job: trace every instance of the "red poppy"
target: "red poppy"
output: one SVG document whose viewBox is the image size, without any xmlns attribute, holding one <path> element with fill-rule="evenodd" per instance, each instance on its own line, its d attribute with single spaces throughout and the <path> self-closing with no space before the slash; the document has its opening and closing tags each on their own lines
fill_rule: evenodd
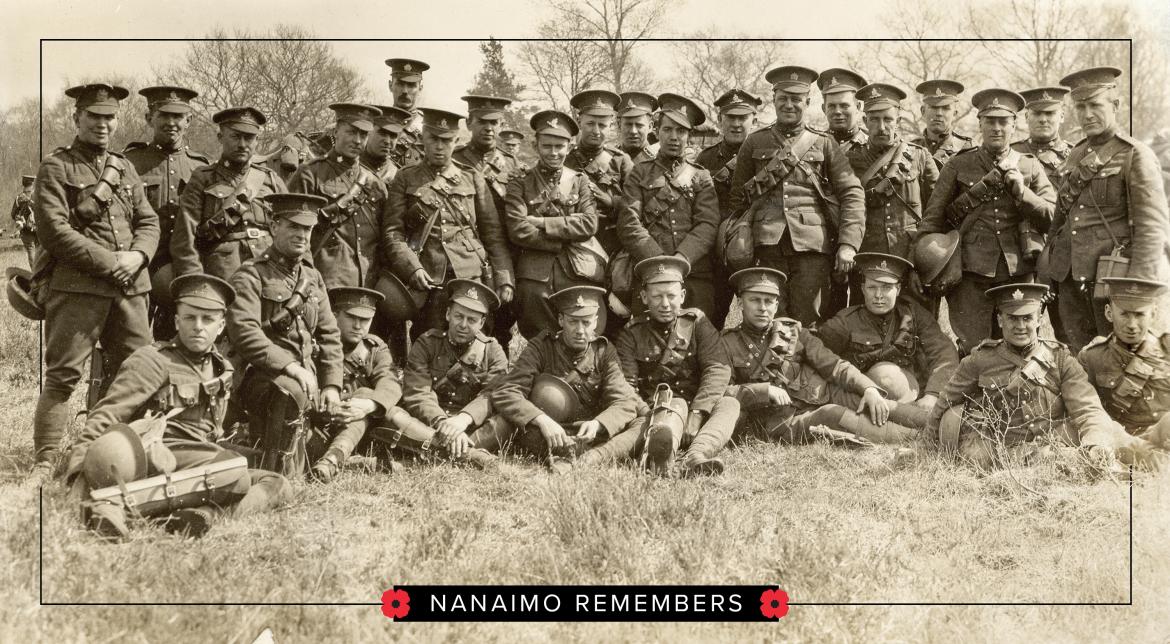
<svg viewBox="0 0 1170 644">
<path fill-rule="evenodd" d="M 764 617 L 770 619 L 778 619 L 787 615 L 789 598 L 786 592 L 780 589 L 766 589 L 761 596 L 761 605 L 760 610 Z"/>
<path fill-rule="evenodd" d="M 387 618 L 396 619 L 403 619 L 409 612 L 409 594 L 404 590 L 392 588 L 384 592 L 382 596 L 382 612 Z"/>
</svg>

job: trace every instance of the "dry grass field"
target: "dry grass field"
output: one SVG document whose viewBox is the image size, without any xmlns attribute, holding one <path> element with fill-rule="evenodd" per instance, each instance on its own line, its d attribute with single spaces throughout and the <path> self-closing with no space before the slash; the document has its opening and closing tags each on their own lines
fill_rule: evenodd
<svg viewBox="0 0 1170 644">
<path fill-rule="evenodd" d="M 0 430 L 0 642 L 250 642 L 267 627 L 277 642 L 428 641 L 931 641 L 1170 642 L 1170 474 L 1139 476 L 1135 485 L 1093 478 L 1072 458 L 981 477 L 942 458 L 927 457 L 894 470 L 890 450 L 844 451 L 824 445 L 785 447 L 754 443 L 730 451 L 728 475 L 710 480 L 662 482 L 623 468 L 581 470 L 561 479 L 514 458 L 489 475 L 449 465 L 412 465 L 401 476 L 347 471 L 333 485 L 303 484 L 291 506 L 273 514 L 220 524 L 203 541 L 183 540 L 144 525 L 129 543 L 107 546 L 82 530 L 57 485 L 44 489 L 43 550 L 38 539 L 38 491 L 21 483 L 30 466 L 32 411 L 36 400 L 36 328 L 0 303 L 0 394 L 4 401 Z M 616 584 L 778 583 L 795 603 L 788 616 L 774 624 L 395 624 L 383 618 L 376 603 L 387 586 L 404 583 Z M 200 602 L 204 603 L 371 602 L 373 606 L 41 606 L 38 591 L 48 603 Z M 1128 606 L 819 606 L 806 604 L 846 602 L 959 602 L 1123 603 Z M 0 255 L 3 264 L 24 260 L 11 247 Z M 1133 496 L 1132 597 L 1129 520 Z M 43 554 L 43 588 L 38 581 L 38 553 Z"/>
</svg>

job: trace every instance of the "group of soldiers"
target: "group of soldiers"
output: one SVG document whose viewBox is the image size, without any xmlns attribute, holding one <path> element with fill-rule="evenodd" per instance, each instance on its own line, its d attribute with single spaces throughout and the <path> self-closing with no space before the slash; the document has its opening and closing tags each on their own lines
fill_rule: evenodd
<svg viewBox="0 0 1170 644">
<path fill-rule="evenodd" d="M 966 88 L 951 79 L 920 83 L 926 129 L 913 141 L 901 134 L 906 91 L 847 70 L 780 66 L 767 73 L 777 120 L 759 128 L 760 97 L 732 87 L 715 102 L 722 139 L 688 161 L 689 136 L 707 119 L 702 107 L 684 96 L 589 89 L 571 97 L 572 114 L 544 109 L 529 119 L 536 164 L 527 168 L 515 155 L 524 134 L 500 131 L 509 99 L 471 95 L 463 112 L 418 106 L 427 63 L 390 58 L 392 106 L 333 103 L 336 120 L 322 155 L 255 154 L 267 115 L 247 105 L 215 113 L 221 152 L 213 161 L 183 142 L 196 92 L 174 86 L 141 89 L 154 139 L 117 152 L 108 148 L 127 89 L 98 83 L 71 88 L 77 137 L 42 160 L 30 204 L 41 249 L 30 271 L 9 269 L 8 300 L 23 314 L 45 322 L 45 380 L 34 418 L 35 477 L 48 478 L 58 459 L 92 529 L 109 538 L 125 538 L 127 502 L 111 502 L 93 489 L 164 477 L 245 455 L 248 463 L 193 498 L 161 509 L 167 528 L 199 536 L 221 515 L 264 510 L 287 500 L 289 479 L 330 480 L 365 453 L 392 470 L 403 457 L 432 456 L 492 469 L 507 446 L 536 456 L 553 471 L 626 460 L 664 476 L 718 475 L 726 468 L 718 453 L 735 437 L 797 444 L 819 438 L 852 445 L 918 443 L 953 448 L 983 468 L 1059 436 L 1101 464 L 1150 462 L 1170 441 L 1170 336 L 1154 332 L 1168 222 L 1159 164 L 1148 148 L 1119 130 L 1116 68 L 1092 68 L 1069 75 L 1058 86 L 1016 91 L 989 87 L 972 95 L 982 139 L 978 145 L 952 129 Z M 72 393 L 97 345 L 104 374 L 79 436 L 60 457 Z M 1074 145 L 1057 138 L 1068 100 L 1086 138 Z M 829 131 L 805 123 L 812 91 L 821 92 Z M 941 298 L 945 298 L 957 344 L 939 328 Z M 1058 340 L 1038 337 L 1046 307 Z M 1030 138 L 1012 141 L 1022 111 Z M 725 325 L 736 295 L 742 323 Z M 514 327 L 527 343 L 511 356 Z M 464 119 L 471 139 L 456 145 Z M 622 145 L 608 144 L 616 123 Z"/>
</svg>

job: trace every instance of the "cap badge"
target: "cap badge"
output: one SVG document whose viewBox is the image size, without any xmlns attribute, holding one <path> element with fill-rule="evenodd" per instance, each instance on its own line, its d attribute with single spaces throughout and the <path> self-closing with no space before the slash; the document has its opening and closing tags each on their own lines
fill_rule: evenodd
<svg viewBox="0 0 1170 644">
<path fill-rule="evenodd" d="M 584 307 L 588 305 L 583 295 L 578 294 L 575 304 L 578 307 Z"/>
<path fill-rule="evenodd" d="M 595 104 L 595 106 L 600 107 L 605 107 L 606 103 L 603 97 L 599 95 L 596 99 Z"/>
<path fill-rule="evenodd" d="M 873 99 L 881 98 L 881 94 L 876 87 L 872 88 L 868 98 Z"/>
<path fill-rule="evenodd" d="M 1011 295 L 1012 299 L 1018 301 L 1023 300 L 1025 294 L 1021 290 L 1017 289 Z"/>
<path fill-rule="evenodd" d="M 944 96 L 944 94 L 941 88 L 942 87 L 937 87 L 936 86 L 934 96 L 939 97 Z"/>
<path fill-rule="evenodd" d="M 1041 96 L 1042 100 L 1052 100 L 1051 96 L 1050 95 L 1047 91 L 1043 91 Z"/>
<path fill-rule="evenodd" d="M 166 98 L 171 101 L 179 101 L 180 97 L 178 96 L 177 92 L 171 91 L 167 96 Z"/>
<path fill-rule="evenodd" d="M 1137 286 L 1133 284 L 1132 284 L 1127 287 L 1126 292 L 1133 294 L 1138 294 L 1139 290 Z"/>
<path fill-rule="evenodd" d="M 549 120 L 547 124 L 547 128 L 559 129 L 560 125 L 558 119 L 554 117 Z"/>
<path fill-rule="evenodd" d="M 95 99 L 99 101 L 105 101 L 109 99 L 109 93 L 104 89 L 97 89 L 95 95 Z"/>
<path fill-rule="evenodd" d="M 439 127 L 445 129 L 449 127 L 447 120 L 444 118 L 439 121 Z"/>
<path fill-rule="evenodd" d="M 799 80 L 800 76 L 797 72 L 792 72 L 789 77 L 790 79 L 794 81 Z"/>
<path fill-rule="evenodd" d="M 829 86 L 837 85 L 838 81 L 836 76 L 832 76 L 829 82 Z"/>
<path fill-rule="evenodd" d="M 888 270 L 888 264 L 886 260 L 882 260 L 880 264 L 879 263 L 879 268 Z"/>
<path fill-rule="evenodd" d="M 405 71 L 409 72 L 413 70 L 412 65 L 408 63 L 406 63 L 403 67 L 404 71 Z"/>
<path fill-rule="evenodd" d="M 661 263 L 657 265 L 657 270 L 655 271 L 659 274 L 664 274 L 667 272 L 667 268 L 666 264 Z"/>
<path fill-rule="evenodd" d="M 478 294 L 475 288 L 469 288 L 466 295 L 469 299 L 478 300 Z"/>
<path fill-rule="evenodd" d="M 995 106 L 1000 106 L 1000 103 L 998 97 L 993 97 L 993 99 L 990 105 Z"/>
</svg>

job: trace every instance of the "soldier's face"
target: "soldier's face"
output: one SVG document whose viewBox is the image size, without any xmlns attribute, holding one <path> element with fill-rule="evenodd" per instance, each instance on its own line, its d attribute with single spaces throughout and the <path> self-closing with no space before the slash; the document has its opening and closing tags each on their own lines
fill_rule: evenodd
<svg viewBox="0 0 1170 644">
<path fill-rule="evenodd" d="M 1074 101 L 1074 111 L 1078 122 L 1085 136 L 1090 137 L 1099 135 L 1115 127 L 1117 120 L 1117 113 L 1120 103 L 1113 90 L 1101 92 L 1085 100 Z"/>
<path fill-rule="evenodd" d="M 984 116 L 979 118 L 980 129 L 984 147 L 997 151 L 1006 149 L 1010 143 L 1011 138 L 1015 130 L 1015 116 Z"/>
<path fill-rule="evenodd" d="M 831 131 L 840 132 L 847 131 L 852 128 L 857 120 L 859 109 L 854 92 L 849 91 L 835 92 L 824 96 L 823 109 Z"/>
<path fill-rule="evenodd" d="M 588 315 L 571 315 L 560 313 L 557 318 L 562 332 L 561 337 L 563 342 L 571 349 L 578 351 L 583 350 L 595 336 L 598 317 L 596 313 Z"/>
<path fill-rule="evenodd" d="M 312 226 L 298 224 L 290 220 L 282 218 L 276 220 L 271 227 L 272 239 L 272 247 L 284 257 L 299 257 L 308 251 L 311 234 Z"/>
<path fill-rule="evenodd" d="M 1005 340 L 1014 347 L 1024 348 L 1033 344 L 1038 339 L 1040 323 L 1040 309 L 1026 313 L 1012 314 L 998 312 L 997 317 Z"/>
<path fill-rule="evenodd" d="M 1038 142 L 1046 142 L 1056 137 L 1064 120 L 1064 109 L 1062 104 L 1046 108 L 1031 108 L 1026 111 L 1026 119 L 1030 138 Z"/>
<path fill-rule="evenodd" d="M 366 142 L 365 151 L 369 154 L 375 157 L 384 159 L 391 153 L 398 138 L 398 134 L 379 128 L 377 128 L 370 133 Z"/>
<path fill-rule="evenodd" d="M 680 313 L 686 294 L 685 289 L 680 282 L 668 282 L 666 283 L 657 283 L 645 285 L 640 292 L 641 300 L 649 312 L 652 319 L 661 323 L 668 323 L 673 321 Z"/>
<path fill-rule="evenodd" d="M 773 294 L 754 291 L 746 291 L 739 294 L 744 323 L 756 330 L 760 330 L 770 325 L 778 310 L 779 298 Z"/>
<path fill-rule="evenodd" d="M 347 159 L 353 159 L 359 156 L 367 141 L 368 133 L 348 123 L 337 123 L 334 132 L 334 152 Z"/>
<path fill-rule="evenodd" d="M 534 145 L 542 163 L 546 166 L 550 168 L 558 169 L 562 167 L 569 151 L 569 140 L 561 137 L 545 134 L 539 134 Z"/>
<path fill-rule="evenodd" d="M 345 311 L 338 311 L 336 318 L 343 344 L 347 349 L 356 346 L 368 333 L 374 316 L 363 312 Z"/>
<path fill-rule="evenodd" d="M 804 111 L 811 102 L 807 93 L 793 94 L 777 88 L 773 95 L 773 101 L 776 114 L 776 122 L 783 126 L 793 126 L 802 122 Z"/>
<path fill-rule="evenodd" d="M 626 117 L 621 118 L 621 134 L 624 146 L 631 147 L 640 147 L 646 145 L 651 126 L 649 114 L 640 116 Z"/>
<path fill-rule="evenodd" d="M 1114 300 L 1105 305 L 1105 316 L 1112 324 L 1114 333 L 1119 340 L 1126 344 L 1137 344 L 1145 338 L 1156 316 L 1157 310 L 1156 303 L 1140 304 L 1119 300 Z"/>
<path fill-rule="evenodd" d="M 750 129 L 754 127 L 756 122 L 756 114 L 725 114 L 720 116 L 720 128 L 724 141 L 732 145 L 739 145 L 744 141 Z"/>
<path fill-rule="evenodd" d="M 579 129 L 578 140 L 581 145 L 591 148 L 595 148 L 604 144 L 608 132 L 613 122 L 613 116 L 602 116 L 586 114 L 581 114 L 579 117 Z"/>
<path fill-rule="evenodd" d="M 427 163 L 434 168 L 445 168 L 449 163 L 452 157 L 456 142 L 456 137 L 445 138 L 438 136 L 431 132 L 424 130 L 422 133 L 422 138 L 424 157 Z"/>
<path fill-rule="evenodd" d="M 471 140 L 479 147 L 486 149 L 494 147 L 495 143 L 496 137 L 501 128 L 501 118 L 493 118 L 473 117 L 468 121 L 470 131 L 472 136 Z"/>
<path fill-rule="evenodd" d="M 250 162 L 256 147 L 257 135 L 238 131 L 228 127 L 222 127 L 217 136 L 222 149 L 221 159 L 237 164 Z"/>
<path fill-rule="evenodd" d="M 881 146 L 888 146 L 893 144 L 898 140 L 899 134 L 898 127 L 899 111 L 895 106 L 884 110 L 876 110 L 865 113 L 864 119 L 871 141 L 875 144 Z"/>
<path fill-rule="evenodd" d="M 225 310 L 205 309 L 193 306 L 181 301 L 177 304 L 176 315 L 176 323 L 177 335 L 182 345 L 189 351 L 199 354 L 209 351 L 226 326 Z"/>
<path fill-rule="evenodd" d="M 190 113 L 175 113 L 156 110 L 147 114 L 148 123 L 152 129 L 154 142 L 167 146 L 175 146 L 180 142 L 190 122 Z"/>
<path fill-rule="evenodd" d="M 926 122 L 926 128 L 928 132 L 936 136 L 941 136 L 950 132 L 956 115 L 955 103 L 940 105 L 922 105 L 922 115 Z"/>
<path fill-rule="evenodd" d="M 448 325 L 448 334 L 452 342 L 457 345 L 471 342 L 484 325 L 486 316 L 482 313 L 473 310 L 452 301 L 447 311 L 446 318 Z"/>
<path fill-rule="evenodd" d="M 85 110 L 77 110 L 74 114 L 74 122 L 78 130 L 77 138 L 82 142 L 102 148 L 108 147 L 110 139 L 117 130 L 118 122 L 116 115 L 108 115 L 98 114 Z"/>
<path fill-rule="evenodd" d="M 518 139 L 501 139 L 499 145 L 503 150 L 514 156 L 520 153 L 520 143 Z"/>
<path fill-rule="evenodd" d="M 659 155 L 671 158 L 678 158 L 683 156 L 689 141 L 690 130 L 667 117 L 661 117 L 657 131 L 659 142 Z"/>
<path fill-rule="evenodd" d="M 885 315 L 894 309 L 900 290 L 900 285 L 881 281 L 868 277 L 864 281 L 863 289 L 865 308 L 875 315 Z"/>
<path fill-rule="evenodd" d="M 390 85 L 395 107 L 407 110 L 412 110 L 415 106 L 422 87 L 422 81 L 405 81 L 400 78 L 392 78 Z"/>
</svg>

